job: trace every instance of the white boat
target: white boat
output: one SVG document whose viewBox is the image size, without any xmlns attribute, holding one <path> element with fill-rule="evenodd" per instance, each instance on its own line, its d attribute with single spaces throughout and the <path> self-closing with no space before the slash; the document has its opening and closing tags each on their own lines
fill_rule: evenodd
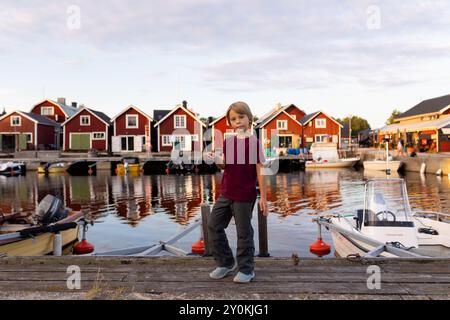
<svg viewBox="0 0 450 320">
<path fill-rule="evenodd" d="M 365 188 L 364 203 L 363 209 L 341 214 L 318 218 L 317 221 L 320 226 L 324 226 L 331 231 L 334 247 L 338 256 L 343 257 L 355 256 L 368 257 L 408 257 L 412 258 L 441 257 L 450 258 L 450 215 L 446 213 L 424 212 L 412 212 L 409 203 L 406 186 L 403 179 L 391 179 L 376 179 L 367 181 Z"/>
<path fill-rule="evenodd" d="M 339 158 L 339 156 L 336 143 L 313 143 L 311 147 L 311 152 L 313 157 L 313 161 L 307 161 L 305 165 L 306 168 L 349 168 L 355 166 L 360 159 L 359 157 L 349 158 Z"/>
<path fill-rule="evenodd" d="M 386 150 L 384 154 L 384 160 L 363 161 L 363 164 L 364 170 L 377 171 L 384 171 L 389 174 L 393 172 L 398 172 L 401 168 L 403 164 L 401 161 L 394 161 L 392 158 L 389 154 L 388 145 L 388 143 L 386 143 Z"/>
<path fill-rule="evenodd" d="M 306 162 L 306 168 L 349 168 L 354 166 L 359 162 L 360 158 L 356 157 L 357 158 L 353 158 L 339 159 L 330 161 L 326 160 L 315 161 L 315 160 Z"/>
<path fill-rule="evenodd" d="M 375 160 L 371 161 L 364 161 L 363 164 L 365 170 L 378 171 L 386 171 L 387 169 L 391 171 L 392 172 L 398 172 L 400 169 L 403 163 L 400 161 L 390 161 Z"/>
<path fill-rule="evenodd" d="M 0 174 L 3 175 L 11 176 L 14 175 L 19 175 L 23 173 L 24 173 L 24 165 L 23 163 L 13 162 L 8 162 L 6 163 L 1 163 L 0 166 Z"/>
</svg>

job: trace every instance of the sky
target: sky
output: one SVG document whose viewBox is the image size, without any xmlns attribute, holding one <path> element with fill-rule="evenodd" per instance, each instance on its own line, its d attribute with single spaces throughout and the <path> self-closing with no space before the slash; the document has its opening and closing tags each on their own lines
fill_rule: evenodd
<svg viewBox="0 0 450 320">
<path fill-rule="evenodd" d="M 171 109 L 185 99 L 192 109 L 203 117 L 222 115 L 230 104 L 236 101 L 247 101 L 255 115 L 261 116 L 279 103 L 283 105 L 294 103 L 309 114 L 319 110 L 337 118 L 355 115 L 367 119 L 373 128 L 381 127 L 394 109 L 405 111 L 423 100 L 450 94 L 450 1 L 434 0 L 353 0 L 318 0 L 314 1 L 292 0 L 265 1 L 243 0 L 70 0 L 0 0 L 0 109 L 29 111 L 34 105 L 47 98 L 65 97 L 69 103 L 75 101 L 113 117 L 127 106 L 134 105 L 153 116 L 153 109 Z"/>
</svg>

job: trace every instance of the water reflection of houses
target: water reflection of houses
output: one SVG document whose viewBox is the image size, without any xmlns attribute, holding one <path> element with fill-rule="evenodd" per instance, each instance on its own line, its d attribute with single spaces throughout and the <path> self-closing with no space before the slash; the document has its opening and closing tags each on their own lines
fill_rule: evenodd
<svg viewBox="0 0 450 320">
<path fill-rule="evenodd" d="M 30 176 L 21 176 L 12 178 L 8 177 L 0 176 L 0 212 L 5 213 L 21 212 L 25 215 L 30 215 L 34 212 L 37 201 L 37 185 Z"/>
<path fill-rule="evenodd" d="M 198 214 L 200 206 L 203 202 L 204 188 L 204 180 L 205 176 L 195 175 L 190 175 L 188 176 L 158 176 L 153 178 L 160 179 L 157 184 L 159 186 L 158 195 L 158 207 L 163 210 L 168 214 L 173 215 L 173 219 L 178 223 L 185 224 L 189 222 L 192 218 Z"/>
<path fill-rule="evenodd" d="M 297 175 L 275 175 L 267 178 L 267 199 L 271 206 L 270 211 L 285 216 L 293 215 L 302 211 L 315 214 L 321 212 L 329 210 L 340 205 L 341 202 L 339 170 L 331 170 L 311 171 L 301 172 Z"/>
</svg>

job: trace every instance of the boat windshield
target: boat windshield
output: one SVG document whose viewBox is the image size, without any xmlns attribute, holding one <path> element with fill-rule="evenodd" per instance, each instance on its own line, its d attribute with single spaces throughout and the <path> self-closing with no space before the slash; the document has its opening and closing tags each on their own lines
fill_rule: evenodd
<svg viewBox="0 0 450 320">
<path fill-rule="evenodd" d="M 411 210 L 409 204 L 408 197 L 405 184 L 403 179 L 380 179 L 376 180 L 371 180 L 366 183 L 365 204 L 366 213 L 365 222 L 370 224 L 373 223 L 377 223 L 396 224 L 411 221 Z"/>
</svg>

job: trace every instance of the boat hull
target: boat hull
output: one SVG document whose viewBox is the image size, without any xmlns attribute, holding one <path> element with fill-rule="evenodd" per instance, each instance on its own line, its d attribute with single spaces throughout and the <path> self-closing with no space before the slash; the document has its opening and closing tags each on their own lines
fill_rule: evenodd
<svg viewBox="0 0 450 320">
<path fill-rule="evenodd" d="M 402 161 L 389 161 L 388 164 L 384 161 L 364 161 L 363 164 L 365 170 L 380 171 L 386 171 L 386 169 L 390 169 L 392 173 L 393 172 L 398 172 L 402 165 Z"/>
<path fill-rule="evenodd" d="M 32 238 L 20 238 L 16 240 L 9 240 L 0 242 L 0 254 L 5 254 L 8 256 L 40 256 L 49 254 L 53 252 L 53 243 L 55 235 L 49 232 L 46 232 L 38 235 Z M 78 240 L 79 226 L 72 229 L 61 231 L 62 245 L 64 247 L 73 243 Z M 83 212 L 72 212 L 68 217 L 56 223 L 61 224 L 78 221 L 83 216 Z M 5 225 L 0 231 L 4 231 L 10 228 L 9 232 L 14 232 L 25 228 L 21 225 L 19 225 L 14 231 L 14 227 Z"/>
<path fill-rule="evenodd" d="M 359 160 L 353 160 L 349 161 L 345 161 L 329 162 L 306 162 L 305 168 L 350 168 L 354 166 L 355 166 L 358 161 Z"/>
</svg>

